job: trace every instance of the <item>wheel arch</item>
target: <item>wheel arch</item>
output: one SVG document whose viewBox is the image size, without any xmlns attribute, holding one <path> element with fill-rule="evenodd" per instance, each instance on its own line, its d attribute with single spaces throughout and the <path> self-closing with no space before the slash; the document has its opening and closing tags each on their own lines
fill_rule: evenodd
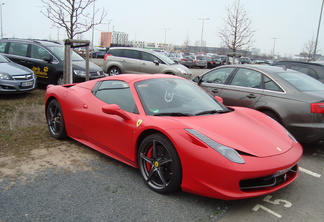
<svg viewBox="0 0 324 222">
<path fill-rule="evenodd" d="M 174 146 L 174 144 L 171 138 L 166 134 L 159 130 L 155 129 L 148 129 L 141 132 L 141 133 L 137 139 L 136 143 L 136 147 L 135 151 L 134 156 L 137 157 L 138 151 L 143 140 L 148 136 L 154 134 L 160 134 L 164 136 L 170 140 L 173 144 Z M 136 165 L 138 168 L 138 161 L 136 157 Z M 178 152 L 177 149 L 176 151 Z M 179 153 L 178 154 L 179 156 Z M 181 163 L 181 160 L 180 161 Z"/>
<path fill-rule="evenodd" d="M 266 107 L 261 107 L 263 108 L 258 108 L 257 110 L 269 116 L 278 122 L 282 125 L 283 125 L 283 123 L 282 119 L 278 113 L 274 110 L 270 108 Z"/>
</svg>

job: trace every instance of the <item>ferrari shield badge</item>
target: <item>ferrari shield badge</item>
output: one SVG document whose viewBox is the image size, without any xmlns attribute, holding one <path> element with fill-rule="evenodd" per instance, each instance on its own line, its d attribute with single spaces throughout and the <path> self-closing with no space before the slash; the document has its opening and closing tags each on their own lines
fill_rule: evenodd
<svg viewBox="0 0 324 222">
<path fill-rule="evenodd" d="M 139 127 L 141 125 L 142 121 L 142 119 L 139 119 L 136 124 L 136 127 Z"/>
</svg>

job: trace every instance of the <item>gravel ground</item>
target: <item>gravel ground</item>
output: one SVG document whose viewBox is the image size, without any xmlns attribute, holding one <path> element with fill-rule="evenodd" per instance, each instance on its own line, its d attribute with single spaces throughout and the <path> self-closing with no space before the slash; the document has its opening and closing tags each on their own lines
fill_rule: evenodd
<svg viewBox="0 0 324 222">
<path fill-rule="evenodd" d="M 166 221 L 217 221 L 232 206 L 243 202 L 241 201 L 227 201 L 208 198 L 181 192 L 170 195 L 160 195 L 148 189 L 143 182 L 138 170 L 116 161 L 78 143 L 71 141 L 64 141 L 62 146 L 48 149 L 39 148 L 32 151 L 29 159 L 19 160 L 21 164 L 12 165 L 8 164 L 5 171 L 2 167 L 2 178 L 0 182 L 0 222 L 34 221 L 76 221 L 80 222 L 99 221 L 157 221 L 161 222 Z M 19 159 L 12 158 L 0 159 L 2 161 L 15 162 Z M 19 172 L 19 176 L 14 175 Z"/>
</svg>

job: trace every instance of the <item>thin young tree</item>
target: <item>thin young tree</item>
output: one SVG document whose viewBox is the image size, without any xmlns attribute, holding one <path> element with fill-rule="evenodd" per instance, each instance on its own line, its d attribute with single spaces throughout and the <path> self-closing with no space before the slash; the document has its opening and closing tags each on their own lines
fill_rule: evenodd
<svg viewBox="0 0 324 222">
<path fill-rule="evenodd" d="M 314 57 L 315 43 L 314 37 L 306 43 L 305 44 L 303 49 L 303 53 L 302 54 L 305 60 L 308 62 L 313 60 L 314 61 L 317 59 L 315 58 Z"/>
<path fill-rule="evenodd" d="M 41 11 L 42 14 L 52 21 L 55 27 L 60 27 L 64 28 L 69 39 L 73 39 L 77 36 L 88 31 L 93 27 L 97 25 L 102 23 L 106 16 L 108 12 L 103 9 L 91 10 L 90 6 L 94 5 L 96 0 L 41 0 L 44 4 L 44 10 Z M 97 19 L 98 20 L 94 21 L 95 15 Z"/>
<path fill-rule="evenodd" d="M 225 25 L 224 29 L 220 30 L 219 35 L 222 41 L 228 48 L 232 50 L 234 56 L 238 50 L 248 50 L 251 46 L 253 42 L 253 39 L 255 31 L 250 27 L 252 22 L 248 16 L 247 12 L 244 10 L 243 6 L 240 1 L 241 0 L 237 0 L 231 5 L 226 8 L 227 12 L 227 17 L 224 19 Z"/>
</svg>

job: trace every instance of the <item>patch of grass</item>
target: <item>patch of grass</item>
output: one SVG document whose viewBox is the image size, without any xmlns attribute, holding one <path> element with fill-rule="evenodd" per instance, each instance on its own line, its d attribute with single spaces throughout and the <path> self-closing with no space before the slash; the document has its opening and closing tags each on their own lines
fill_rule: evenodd
<svg viewBox="0 0 324 222">
<path fill-rule="evenodd" d="M 23 94 L 0 95 L 0 132 L 10 130 L 15 130 L 27 127 L 34 126 L 42 124 L 45 120 L 44 107 L 44 103 L 45 89 L 38 88 L 30 92 Z"/>
</svg>

